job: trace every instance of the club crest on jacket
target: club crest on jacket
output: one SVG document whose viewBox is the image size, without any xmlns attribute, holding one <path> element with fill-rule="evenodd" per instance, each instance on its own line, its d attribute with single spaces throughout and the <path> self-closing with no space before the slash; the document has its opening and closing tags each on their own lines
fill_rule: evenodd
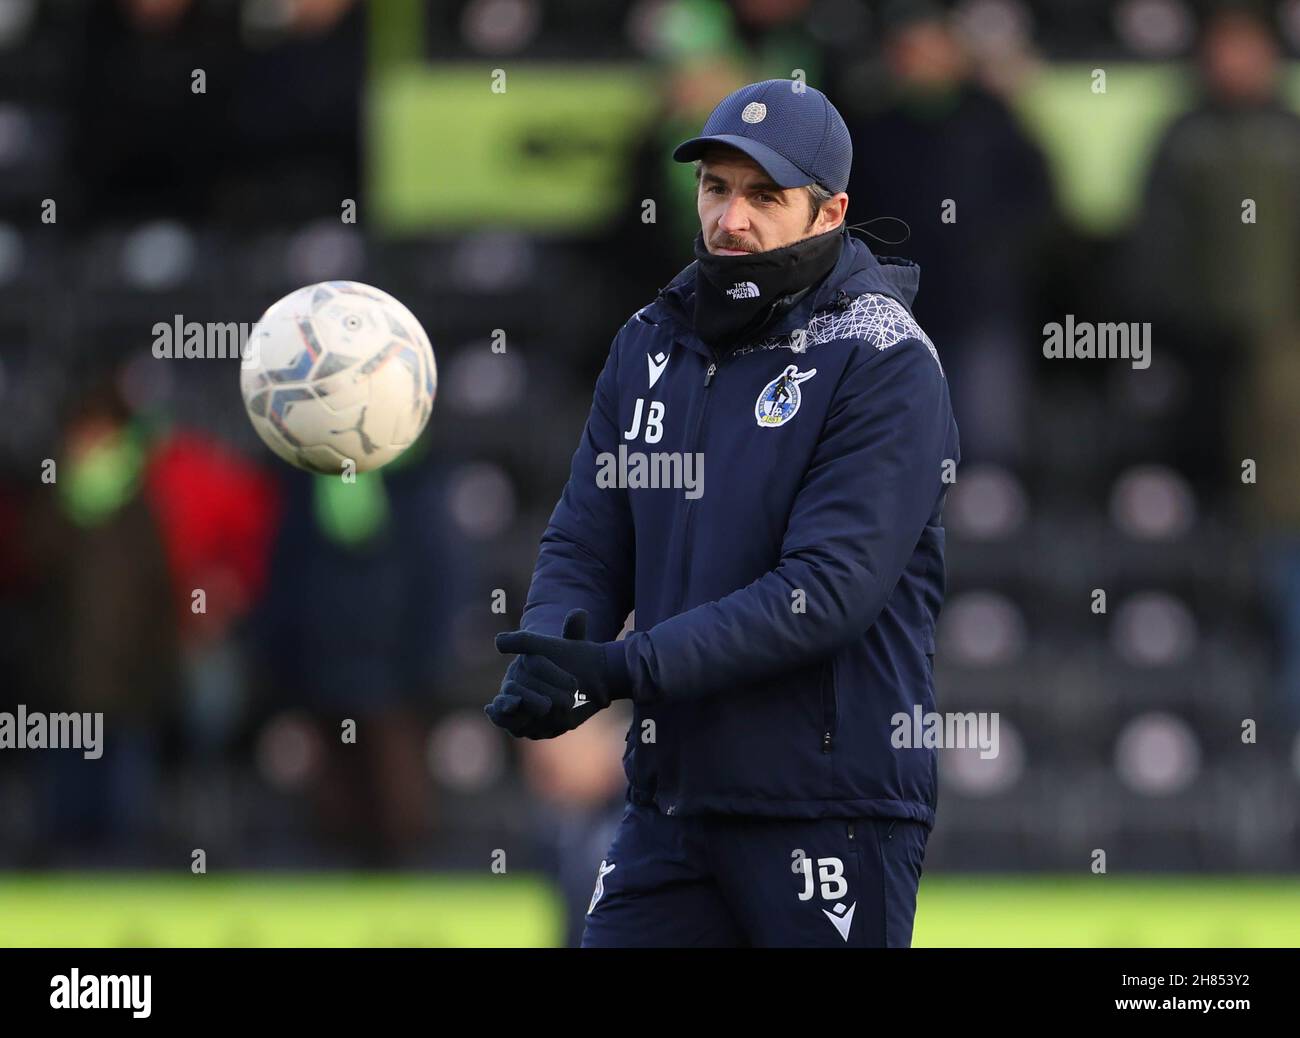
<svg viewBox="0 0 1300 1038">
<path fill-rule="evenodd" d="M 799 372 L 796 365 L 788 365 L 780 375 L 768 382 L 760 393 L 755 404 L 755 416 L 758 426 L 764 428 L 779 427 L 793 418 L 801 404 L 800 383 L 814 376 L 817 369 Z"/>
</svg>

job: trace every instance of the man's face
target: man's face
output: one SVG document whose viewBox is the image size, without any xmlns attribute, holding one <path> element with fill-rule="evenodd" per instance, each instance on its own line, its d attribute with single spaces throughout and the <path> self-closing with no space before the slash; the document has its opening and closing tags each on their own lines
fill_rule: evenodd
<svg viewBox="0 0 1300 1038">
<path fill-rule="evenodd" d="M 1273 96 L 1276 86 L 1279 52 L 1267 29 L 1250 16 L 1231 11 L 1213 20 L 1206 31 L 1202 55 L 1204 74 L 1212 93 L 1225 101 L 1238 103 L 1265 102 Z"/>
<path fill-rule="evenodd" d="M 808 192 L 803 187 L 786 189 L 779 188 L 756 162 L 734 148 L 709 149 L 703 157 L 698 189 L 697 203 L 704 243 L 710 254 L 736 255 L 780 248 L 832 229 L 842 221 L 848 200 L 847 194 L 840 192 L 812 219 Z"/>
</svg>

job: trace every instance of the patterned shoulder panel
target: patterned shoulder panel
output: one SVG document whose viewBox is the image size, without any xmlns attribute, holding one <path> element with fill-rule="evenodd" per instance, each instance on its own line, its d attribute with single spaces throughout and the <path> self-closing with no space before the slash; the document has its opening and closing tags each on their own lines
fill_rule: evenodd
<svg viewBox="0 0 1300 1038">
<path fill-rule="evenodd" d="M 840 339 L 863 339 L 882 351 L 906 339 L 915 338 L 925 343 L 943 374 L 943 369 L 935 346 L 904 306 L 889 296 L 876 293 L 865 293 L 854 298 L 846 308 L 816 313 L 804 329 L 797 329 L 787 334 L 762 340 L 735 352 L 740 354 L 758 350 L 785 348 L 800 354 L 813 346 Z"/>
</svg>

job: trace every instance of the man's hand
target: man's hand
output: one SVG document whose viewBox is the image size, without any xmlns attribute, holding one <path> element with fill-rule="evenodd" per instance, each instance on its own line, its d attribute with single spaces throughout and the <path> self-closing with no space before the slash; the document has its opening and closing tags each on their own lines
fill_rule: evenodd
<svg viewBox="0 0 1300 1038">
<path fill-rule="evenodd" d="M 620 654 L 607 652 L 607 643 L 586 641 L 587 611 L 575 608 L 565 618 L 561 638 L 524 631 L 503 632 L 497 636 L 496 647 L 502 654 L 518 654 L 507 670 L 500 692 L 484 710 L 491 721 L 516 736 L 536 739 L 552 738 L 571 730 L 615 699 L 630 695 L 630 682 Z"/>
</svg>

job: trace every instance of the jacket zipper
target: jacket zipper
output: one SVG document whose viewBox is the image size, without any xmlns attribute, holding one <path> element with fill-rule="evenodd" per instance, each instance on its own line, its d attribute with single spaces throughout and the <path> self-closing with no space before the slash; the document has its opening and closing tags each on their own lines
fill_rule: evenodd
<svg viewBox="0 0 1300 1038">
<path fill-rule="evenodd" d="M 694 500 L 687 500 L 682 559 L 682 573 L 679 585 L 679 596 L 674 615 L 681 612 L 686 599 L 695 513 Z M 717 356 L 710 350 L 711 361 L 706 371 L 704 382 L 704 395 L 691 444 L 688 449 L 694 451 L 701 441 L 710 398 L 708 391 L 720 365 Z"/>
<path fill-rule="evenodd" d="M 833 748 L 835 731 L 838 726 L 838 703 L 837 694 L 834 684 L 834 663 L 832 659 L 823 666 L 820 684 L 824 726 L 821 743 L 821 750 L 823 754 L 830 753 Z M 828 709 L 828 682 L 830 686 L 829 692 L 832 709 Z"/>
<path fill-rule="evenodd" d="M 832 752 L 838 719 L 838 705 L 833 679 L 833 661 L 827 663 L 823 668 L 821 683 L 824 728 L 822 734 L 821 751 L 824 755 Z M 681 612 L 686 598 L 695 515 L 694 502 L 688 500 L 683 541 L 683 560 L 679 596 L 674 615 Z M 710 396 L 707 392 L 718 372 L 720 362 L 715 353 L 710 351 L 711 359 L 704 378 L 705 394 L 696 423 L 691 450 L 698 446 L 702 438 L 709 405 Z M 827 711 L 826 704 L 827 681 L 831 684 L 830 692 L 834 706 L 833 711 Z"/>
<path fill-rule="evenodd" d="M 694 501 L 686 501 L 686 528 L 682 538 L 680 591 L 677 595 L 677 606 L 672 615 L 679 613 L 686 600 L 686 582 L 690 577 L 690 549 L 695 529 L 695 516 Z M 721 363 L 713 348 L 705 343 L 708 348 L 708 367 L 705 373 L 705 398 L 699 409 L 699 418 L 695 419 L 695 431 L 692 444 L 698 445 L 705 428 L 705 419 L 708 412 L 708 391 Z M 849 302 L 849 294 L 841 288 L 823 310 L 842 310 Z M 822 753 L 831 753 L 832 731 L 827 731 L 822 740 Z M 664 294 L 664 289 L 660 289 L 655 302 Z"/>
</svg>

